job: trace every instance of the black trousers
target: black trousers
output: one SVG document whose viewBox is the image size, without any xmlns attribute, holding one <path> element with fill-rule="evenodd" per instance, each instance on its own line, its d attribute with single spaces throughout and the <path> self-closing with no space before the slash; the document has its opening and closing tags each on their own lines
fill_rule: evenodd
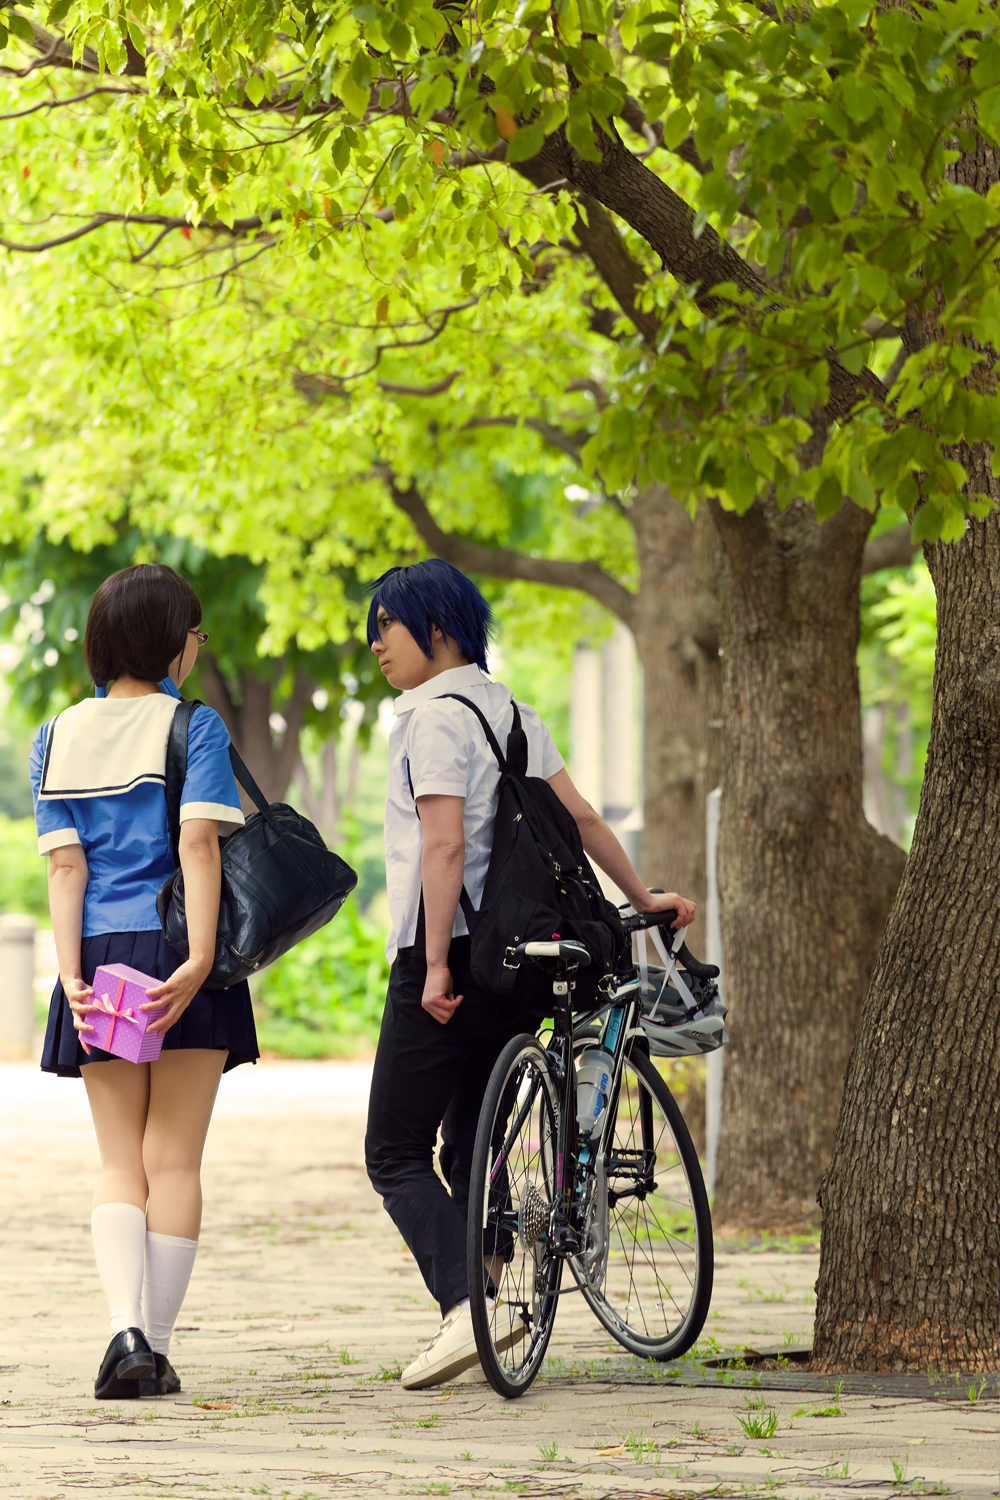
<svg viewBox="0 0 1000 1500">
<path fill-rule="evenodd" d="M 420 1005 L 427 971 L 424 952 L 414 948 L 400 950 L 393 964 L 374 1067 L 366 1139 L 366 1163 L 370 1180 L 412 1254 L 443 1314 L 469 1294 L 466 1249 L 466 1217 L 473 1150 L 481 1106 L 492 1068 L 505 1044 L 520 1032 L 534 1033 L 540 1019 L 537 1010 L 521 1010 L 485 996 L 473 982 L 470 966 L 470 938 L 454 938 L 448 955 L 454 990 L 465 999 L 444 1026 Z M 441 1166 L 450 1185 L 450 1194 L 433 1168 L 434 1151 L 443 1121 L 445 1138 Z"/>
</svg>

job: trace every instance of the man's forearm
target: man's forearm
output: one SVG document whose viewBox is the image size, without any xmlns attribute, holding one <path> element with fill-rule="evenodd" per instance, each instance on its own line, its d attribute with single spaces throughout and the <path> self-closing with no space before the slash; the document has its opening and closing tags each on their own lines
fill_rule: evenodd
<svg viewBox="0 0 1000 1500">
<path fill-rule="evenodd" d="M 580 822 L 580 832 L 585 852 L 619 888 L 635 910 L 646 910 L 650 893 L 635 871 L 625 851 L 609 825 L 595 812 L 592 817 Z"/>
<path fill-rule="evenodd" d="M 446 965 L 464 876 L 465 845 L 448 844 L 424 846 L 421 865 L 424 904 L 426 957 L 428 965 Z"/>
</svg>

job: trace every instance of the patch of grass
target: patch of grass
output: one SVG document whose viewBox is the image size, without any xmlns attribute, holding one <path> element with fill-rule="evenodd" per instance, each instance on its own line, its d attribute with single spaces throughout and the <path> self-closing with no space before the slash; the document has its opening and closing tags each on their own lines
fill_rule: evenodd
<svg viewBox="0 0 1000 1500">
<path fill-rule="evenodd" d="M 431 1416 L 419 1419 L 416 1424 L 418 1428 L 434 1428 L 438 1426 L 440 1421 L 440 1415 L 434 1412 Z"/>
<path fill-rule="evenodd" d="M 548 1443 L 538 1445 L 538 1450 L 541 1456 L 547 1461 L 554 1461 L 558 1451 L 558 1444 L 556 1440 L 553 1440 Z"/>
<path fill-rule="evenodd" d="M 891 1463 L 893 1473 L 893 1477 L 896 1484 L 903 1484 L 907 1482 L 907 1478 L 909 1466 L 909 1455 L 907 1454 L 902 1461 L 892 1458 Z"/>
<path fill-rule="evenodd" d="M 379 1381 L 399 1381 L 402 1373 L 402 1367 L 399 1361 L 394 1361 L 391 1365 L 386 1366 L 379 1364 L 377 1372 L 365 1378 L 370 1382 Z"/>
<path fill-rule="evenodd" d="M 630 1430 L 627 1436 L 623 1437 L 622 1442 L 624 1449 L 630 1453 L 637 1464 L 642 1464 L 656 1455 L 654 1462 L 659 1462 L 659 1448 L 653 1439 L 646 1438 L 644 1429 L 640 1429 L 638 1433 Z"/>
<path fill-rule="evenodd" d="M 978 1383 L 975 1380 L 967 1386 L 967 1395 L 970 1402 L 974 1403 L 978 1402 L 986 1387 L 987 1381 L 984 1376 Z"/>
<path fill-rule="evenodd" d="M 772 1408 L 767 1410 L 744 1417 L 738 1417 L 737 1419 L 746 1437 L 757 1439 L 767 1439 L 773 1436 L 778 1430 L 778 1415 Z"/>
<path fill-rule="evenodd" d="M 357 1364 L 359 1360 L 352 1356 L 347 1348 L 343 1347 L 340 1351 L 338 1357 L 340 1364 L 346 1366 Z"/>
<path fill-rule="evenodd" d="M 825 1469 L 821 1471 L 821 1477 L 829 1479 L 838 1478 L 850 1478 L 849 1462 L 846 1461 L 838 1467 L 833 1462 Z"/>
</svg>

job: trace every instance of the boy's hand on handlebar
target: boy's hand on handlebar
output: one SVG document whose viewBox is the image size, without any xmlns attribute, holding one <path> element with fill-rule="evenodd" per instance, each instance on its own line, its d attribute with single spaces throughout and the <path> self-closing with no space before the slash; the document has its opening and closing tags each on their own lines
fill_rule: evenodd
<svg viewBox="0 0 1000 1500">
<path fill-rule="evenodd" d="M 422 1005 L 436 1021 L 443 1025 L 449 1021 L 464 997 L 453 995 L 453 985 L 449 968 L 443 964 L 428 964 L 422 999 Z"/>
<path fill-rule="evenodd" d="M 641 909 L 648 913 L 671 910 L 677 910 L 677 916 L 670 926 L 674 929 L 690 926 L 696 920 L 696 903 L 673 892 L 651 893 L 647 903 Z"/>
</svg>

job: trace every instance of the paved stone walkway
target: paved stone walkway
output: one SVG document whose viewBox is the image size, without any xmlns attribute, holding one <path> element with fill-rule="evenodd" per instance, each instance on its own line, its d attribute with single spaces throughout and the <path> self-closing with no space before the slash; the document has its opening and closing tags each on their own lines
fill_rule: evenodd
<svg viewBox="0 0 1000 1500">
<path fill-rule="evenodd" d="M 504 1403 L 484 1384 L 467 1377 L 442 1391 L 407 1395 L 391 1377 L 432 1333 L 438 1317 L 411 1260 L 371 1193 L 361 1163 L 367 1071 L 363 1065 L 267 1063 L 225 1077 L 208 1149 L 202 1247 L 172 1355 L 185 1383 L 182 1396 L 133 1403 L 95 1403 L 91 1383 L 107 1339 L 104 1306 L 92 1264 L 88 1214 L 96 1154 L 81 1084 L 43 1077 L 30 1066 L 0 1065 L 0 1495 L 33 1500 L 68 1500 L 71 1496 L 278 1497 L 520 1494 L 526 1496 L 785 1496 L 793 1500 L 945 1493 L 978 1500 L 997 1495 L 998 1421 L 994 1401 L 894 1399 L 868 1394 L 817 1398 L 816 1393 L 684 1386 L 620 1354 L 577 1298 L 565 1299 L 543 1376 L 520 1402 Z M 813 1254 L 719 1253 L 713 1311 L 705 1332 L 722 1346 L 803 1343 L 810 1336 L 817 1257 Z M 772 1411 L 778 1427 L 770 1439 L 748 1440 L 738 1419 Z"/>
</svg>

